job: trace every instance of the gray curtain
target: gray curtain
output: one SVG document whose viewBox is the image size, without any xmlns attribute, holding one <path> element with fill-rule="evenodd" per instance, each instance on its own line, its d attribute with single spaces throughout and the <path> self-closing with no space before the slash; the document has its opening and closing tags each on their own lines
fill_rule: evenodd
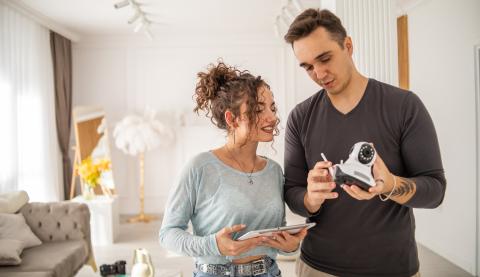
<svg viewBox="0 0 480 277">
<path fill-rule="evenodd" d="M 57 135 L 60 148 L 62 154 L 63 174 L 64 199 L 68 199 L 69 195 L 72 170 L 71 162 L 69 156 L 69 145 L 71 129 L 72 101 L 72 66 L 71 41 L 60 35 L 50 30 L 50 42 L 53 62 L 55 89 L 55 103 L 56 115 Z"/>
</svg>

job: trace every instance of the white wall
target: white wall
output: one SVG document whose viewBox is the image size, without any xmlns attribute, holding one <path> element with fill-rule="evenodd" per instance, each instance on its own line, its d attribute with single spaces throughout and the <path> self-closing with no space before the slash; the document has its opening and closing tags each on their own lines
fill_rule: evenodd
<svg viewBox="0 0 480 277">
<path fill-rule="evenodd" d="M 198 36 L 168 37 L 152 42 L 136 38 L 90 38 L 75 44 L 73 48 L 73 83 L 74 105 L 93 105 L 105 107 L 111 133 L 115 123 L 130 112 L 141 112 L 147 105 L 155 109 L 175 128 L 177 138 L 174 144 L 167 147 L 159 148 L 146 154 L 145 185 L 145 208 L 147 212 L 162 212 L 168 192 L 185 161 L 194 154 L 221 145 L 224 141 L 224 134 L 216 129 L 207 119 L 197 119 L 192 110 L 194 106 L 193 95 L 197 72 L 205 69 L 206 65 L 223 56 L 225 63 L 239 66 L 265 78 L 272 88 L 278 105 L 282 126 L 285 126 L 288 112 L 295 103 L 311 95 L 317 88 L 299 70 L 291 67 L 287 71 L 285 64 L 293 64 L 293 56 L 290 49 L 279 38 L 253 35 L 249 37 L 202 37 Z M 112 141 L 112 158 L 115 182 L 121 198 L 121 213 L 136 213 L 138 209 L 138 168 L 135 158 L 125 155 L 114 146 Z M 282 134 L 277 138 L 274 145 L 276 153 L 270 148 L 270 144 L 260 146 L 260 151 L 283 164 L 283 127 Z M 305 93 L 297 97 L 295 91 Z M 296 76 L 300 76 L 298 82 Z"/>
<path fill-rule="evenodd" d="M 475 275 L 476 207 L 476 183 L 475 176 L 478 166 L 475 159 L 476 141 L 474 61 L 473 50 L 474 44 L 480 42 L 480 1 L 474 0 L 451 1 L 446 0 L 423 1 L 408 12 L 410 64 L 410 88 L 419 95 L 427 107 L 434 121 L 439 139 L 447 181 L 447 192 L 442 206 L 433 210 L 424 210 L 416 209 L 417 229 L 416 236 L 418 241 L 471 273 Z"/>
</svg>

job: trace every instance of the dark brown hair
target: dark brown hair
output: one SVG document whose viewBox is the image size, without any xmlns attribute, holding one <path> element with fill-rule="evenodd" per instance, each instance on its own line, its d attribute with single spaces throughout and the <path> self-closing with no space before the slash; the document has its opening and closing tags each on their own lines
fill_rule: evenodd
<svg viewBox="0 0 480 277">
<path fill-rule="evenodd" d="M 335 40 L 340 46 L 343 50 L 346 35 L 346 31 L 342 24 L 340 19 L 334 14 L 330 11 L 325 9 L 321 10 L 317 9 L 307 9 L 295 18 L 295 19 L 290 26 L 289 29 L 284 37 L 285 41 L 293 45 L 295 41 L 308 36 L 319 27 L 323 27 L 327 30 L 329 34 L 331 39 Z"/>
<path fill-rule="evenodd" d="M 230 131 L 225 119 L 225 113 L 227 110 L 231 111 L 235 119 L 240 116 L 240 106 L 246 99 L 247 109 L 246 114 L 249 120 L 249 127 L 256 126 L 257 122 L 257 111 L 259 108 L 258 89 L 265 87 L 270 88 L 268 84 L 259 76 L 254 76 L 247 71 L 241 71 L 235 67 L 226 65 L 222 60 L 218 60 L 218 64 L 210 64 L 205 72 L 201 72 L 197 73 L 198 80 L 196 86 L 194 97 L 197 104 L 194 110 L 198 114 L 200 110 L 204 111 L 209 118 L 218 128 Z M 276 127 L 275 136 L 279 133 Z"/>
</svg>

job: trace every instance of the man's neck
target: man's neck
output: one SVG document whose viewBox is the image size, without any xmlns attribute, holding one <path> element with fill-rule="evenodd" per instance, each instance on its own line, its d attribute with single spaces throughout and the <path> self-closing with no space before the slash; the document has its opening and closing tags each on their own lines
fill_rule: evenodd
<svg viewBox="0 0 480 277">
<path fill-rule="evenodd" d="M 369 79 L 357 72 L 355 72 L 352 77 L 347 87 L 343 88 L 345 89 L 339 93 L 335 94 L 328 94 L 331 102 L 336 109 L 340 112 L 344 114 L 348 113 L 355 108 L 362 98 L 365 92 Z"/>
</svg>

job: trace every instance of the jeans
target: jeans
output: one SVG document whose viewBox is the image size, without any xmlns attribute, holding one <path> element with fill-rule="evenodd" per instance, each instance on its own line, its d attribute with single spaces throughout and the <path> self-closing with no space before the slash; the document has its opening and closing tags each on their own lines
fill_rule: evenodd
<svg viewBox="0 0 480 277">
<path fill-rule="evenodd" d="M 253 277 L 282 277 L 281 272 L 276 261 L 273 261 L 273 264 L 268 268 L 267 273 L 261 274 L 262 275 L 252 276 Z M 193 277 L 224 277 L 226 276 L 214 275 L 201 272 L 194 272 L 193 275 Z M 249 276 L 244 276 L 247 277 Z"/>
</svg>

